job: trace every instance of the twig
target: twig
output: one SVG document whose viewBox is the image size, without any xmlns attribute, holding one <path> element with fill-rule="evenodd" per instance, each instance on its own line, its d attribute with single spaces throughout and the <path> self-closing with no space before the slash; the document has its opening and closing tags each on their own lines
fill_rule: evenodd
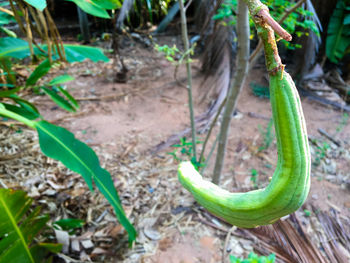
<svg viewBox="0 0 350 263">
<path fill-rule="evenodd" d="M 194 115 L 193 103 L 192 94 L 192 74 L 189 54 L 187 53 L 189 49 L 189 43 L 187 29 L 186 15 L 185 13 L 184 4 L 182 0 L 178 0 L 179 4 L 181 17 L 181 22 L 182 34 L 185 52 L 186 53 L 185 60 L 187 73 L 188 89 L 188 97 L 189 105 L 190 117 L 191 125 L 192 137 L 193 157 L 195 161 L 197 161 L 196 146 L 196 131 Z"/>
<path fill-rule="evenodd" d="M 75 98 L 76 101 L 94 101 L 103 100 L 116 99 L 128 95 L 132 94 L 137 93 L 142 90 L 146 88 L 143 87 L 141 88 L 135 89 L 130 91 L 116 94 L 112 95 L 109 95 L 97 97 L 85 97 Z"/>
<path fill-rule="evenodd" d="M 324 136 L 335 144 L 339 147 L 341 146 L 341 143 L 337 140 L 331 136 L 331 135 L 321 128 L 318 128 L 318 132 L 322 135 Z"/>
<path fill-rule="evenodd" d="M 280 24 L 273 19 L 269 13 L 269 10 L 264 8 L 263 8 L 258 12 L 257 16 L 264 20 L 268 25 L 270 25 L 273 30 L 286 41 L 290 41 L 292 40 L 292 36 L 284 29 L 280 26 Z"/>
<path fill-rule="evenodd" d="M 215 149 L 219 138 L 219 133 L 216 137 L 216 138 L 213 144 L 209 153 L 205 162 L 202 170 L 201 171 L 202 174 L 206 173 L 205 172 L 206 167 L 207 167 L 213 153 Z"/>
<path fill-rule="evenodd" d="M 248 113 L 247 115 L 252 118 L 254 118 L 266 120 L 270 120 L 272 118 L 267 117 L 257 113 L 252 112 L 248 112 Z"/>
<path fill-rule="evenodd" d="M 227 232 L 231 230 L 225 229 L 214 224 L 203 219 L 199 218 L 198 217 L 198 221 L 202 223 L 212 227 L 223 232 L 227 233 L 229 233 Z"/>
<path fill-rule="evenodd" d="M 220 105 L 214 118 L 207 133 L 206 137 L 203 144 L 202 150 L 200 155 L 199 162 L 202 162 L 202 160 L 204 156 L 204 154 L 206 147 L 208 141 L 212 131 L 217 121 L 218 117 L 219 117 L 224 106 L 226 102 L 226 98 L 225 98 Z"/>
<path fill-rule="evenodd" d="M 231 234 L 234 230 L 236 230 L 237 227 L 236 226 L 232 226 L 230 230 L 228 232 L 226 237 L 224 246 L 223 250 L 222 259 L 222 263 L 225 263 L 226 259 L 225 261 L 226 257 L 226 253 L 229 240 L 230 240 Z"/>
<path fill-rule="evenodd" d="M 260 39 L 257 46 L 256 47 L 250 56 L 249 60 L 250 66 L 251 69 L 254 65 L 257 59 L 259 54 L 260 54 L 263 47 L 263 43 L 262 43 L 261 39 Z M 282 17 L 278 21 L 279 24 L 282 24 L 288 17 L 291 13 L 292 13 L 303 4 L 306 0 L 301 0 L 294 5 L 294 6 L 289 9 L 287 9 Z"/>
<path fill-rule="evenodd" d="M 14 13 L 11 11 L 0 6 L 0 11 L 5 13 L 11 16 L 14 16 Z"/>
<path fill-rule="evenodd" d="M 8 189 L 8 187 L 0 178 L 0 184 L 3 188 Z"/>
<path fill-rule="evenodd" d="M 187 10 L 191 4 L 193 0 L 189 0 L 185 7 L 185 11 L 187 11 Z"/>
</svg>

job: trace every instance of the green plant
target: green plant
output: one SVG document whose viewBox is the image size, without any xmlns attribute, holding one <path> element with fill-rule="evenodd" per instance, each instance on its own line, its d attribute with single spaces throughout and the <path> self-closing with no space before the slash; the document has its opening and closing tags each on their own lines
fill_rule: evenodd
<svg viewBox="0 0 350 263">
<path fill-rule="evenodd" d="M 171 62 L 174 62 L 176 58 L 176 56 L 181 56 L 181 52 L 180 51 L 176 46 L 174 43 L 173 47 L 169 47 L 168 45 L 159 46 L 158 44 L 155 44 L 154 49 L 158 51 L 159 53 L 163 53 L 166 59 Z"/>
<path fill-rule="evenodd" d="M 261 98 L 268 98 L 270 97 L 269 88 L 266 86 L 261 85 L 251 81 L 250 86 L 254 95 Z"/>
<path fill-rule="evenodd" d="M 330 145 L 326 142 L 323 142 L 321 146 L 318 145 L 316 141 L 317 146 L 316 147 L 315 155 L 315 159 L 313 163 L 313 165 L 317 166 L 320 165 L 321 161 L 324 160 L 327 154 L 328 149 L 330 149 Z"/>
<path fill-rule="evenodd" d="M 102 18 L 107 18 L 107 19 L 111 18 L 107 10 L 113 10 L 121 7 L 121 2 L 118 0 L 114 1 L 110 0 L 93 0 L 89 1 L 81 0 L 66 0 L 69 1 L 74 2 L 80 8 L 85 12 L 91 15 Z"/>
<path fill-rule="evenodd" d="M 5 73 L 6 78 L 0 90 L 0 116 L 13 119 L 18 121 L 37 131 L 39 136 L 39 142 L 42 152 L 49 157 L 60 161 L 68 168 L 82 175 L 92 192 L 93 188 L 93 182 L 113 207 L 119 221 L 127 231 L 129 235 L 129 244 L 131 245 L 136 237 L 136 231 L 125 215 L 122 205 L 109 172 L 101 167 L 97 156 L 93 150 L 86 144 L 76 139 L 72 133 L 62 127 L 56 126 L 45 121 L 39 112 L 35 105 L 20 97 L 21 90 L 27 89 L 31 89 L 44 92 L 58 105 L 66 110 L 73 112 L 79 107 L 74 98 L 60 85 L 73 79 L 68 75 L 62 75 L 42 84 L 37 81 L 49 72 L 53 64 L 57 62 L 59 57 L 64 53 L 66 59 L 69 63 L 76 62 L 80 62 L 86 59 L 90 59 L 95 62 L 98 61 L 108 61 L 108 58 L 104 55 L 100 49 L 86 46 L 74 45 L 68 44 L 62 45 L 62 49 L 52 48 L 51 45 L 43 44 L 36 44 L 34 48 L 32 43 L 17 38 L 5 37 L 0 39 L 0 67 Z M 17 61 L 33 55 L 38 60 L 44 59 L 35 69 L 26 81 L 25 86 L 21 86 L 16 83 L 15 74 L 11 68 L 12 61 Z"/>
<path fill-rule="evenodd" d="M 310 217 L 311 215 L 311 211 L 307 209 L 304 209 L 304 213 L 305 217 Z"/>
<path fill-rule="evenodd" d="M 203 162 L 204 160 L 201 162 L 196 161 L 193 155 L 193 145 L 192 141 L 187 141 L 186 137 L 184 137 L 180 139 L 180 143 L 172 145 L 171 147 L 176 148 L 171 152 L 167 152 L 167 154 L 171 155 L 176 160 L 180 162 L 184 161 L 184 159 L 180 156 L 186 156 L 186 159 L 190 159 L 191 162 L 197 170 L 201 167 L 203 167 Z M 198 140 L 197 139 L 196 144 L 200 144 L 203 142 Z"/>
<path fill-rule="evenodd" d="M 347 113 L 343 113 L 341 120 L 339 124 L 336 128 L 336 132 L 339 132 L 337 133 L 341 132 L 348 123 L 349 118 L 349 114 Z"/>
<path fill-rule="evenodd" d="M 15 33 L 15 32 L 12 31 L 5 27 L 8 24 L 16 21 L 13 16 L 11 12 L 4 12 L 5 8 L 3 8 L 1 13 L 1 10 L 0 12 L 0 32 L 4 32 L 7 35 L 11 37 L 17 37 Z M 8 4 L 8 2 L 2 2 L 1 4 L 0 2 L 0 7 L 6 7 Z"/>
<path fill-rule="evenodd" d="M 344 55 L 350 53 L 350 0 L 338 0 L 336 7 L 330 19 L 327 32 L 326 45 L 326 54 L 331 62 L 336 63 L 344 57 Z"/>
<path fill-rule="evenodd" d="M 230 263 L 274 263 L 275 261 L 275 254 L 271 254 L 268 256 L 259 256 L 257 255 L 253 252 L 251 252 L 246 259 L 238 258 L 232 255 L 230 255 Z"/>
<path fill-rule="evenodd" d="M 309 29 L 313 32 L 319 35 L 319 31 L 316 25 L 310 17 L 313 16 L 313 12 L 308 11 L 301 7 L 299 7 L 288 16 L 284 21 L 282 25 L 289 33 L 294 34 L 298 37 L 308 34 L 307 30 Z M 221 6 L 213 17 L 214 20 L 222 20 L 223 25 L 232 25 L 236 24 L 236 16 L 237 4 L 237 0 L 226 0 Z M 283 16 L 286 10 L 290 9 L 294 5 L 293 1 L 283 0 L 276 1 L 274 0 L 263 0 L 262 3 L 270 7 L 271 16 L 277 19 L 277 20 Z M 301 44 L 293 44 L 284 40 L 280 40 L 286 47 L 290 49 L 301 48 Z M 255 27 L 254 26 L 254 22 L 251 18 L 250 23 L 251 28 Z"/>
<path fill-rule="evenodd" d="M 67 218 L 63 219 L 53 222 L 53 224 L 52 224 L 55 229 L 69 231 L 67 232 L 71 235 L 75 234 L 76 231 L 75 230 L 84 226 L 85 224 L 85 222 L 83 220 L 79 219 L 70 218 Z"/>
<path fill-rule="evenodd" d="M 271 20 L 264 5 L 259 0 L 245 0 L 256 25 L 258 33 L 264 44 L 266 64 L 270 80 L 270 99 L 277 141 L 278 157 L 277 166 L 271 181 L 265 189 L 251 191 L 244 193 L 231 193 L 203 179 L 190 162 L 180 163 L 178 170 L 178 177 L 181 184 L 190 191 L 196 200 L 210 212 L 231 224 L 241 227 L 252 228 L 261 225 L 272 224 L 280 218 L 297 210 L 305 201 L 310 189 L 310 173 L 311 163 L 309 146 L 304 117 L 299 96 L 293 80 L 285 70 L 280 60 L 272 28 L 268 24 Z"/>
<path fill-rule="evenodd" d="M 255 169 L 251 169 L 250 174 L 251 172 L 251 176 L 250 180 L 253 184 L 253 187 L 256 188 L 258 187 L 258 178 L 259 174 L 257 170 Z"/>
<path fill-rule="evenodd" d="M 258 129 L 263 138 L 263 143 L 258 149 L 259 153 L 261 151 L 263 151 L 269 148 L 275 137 L 273 131 L 273 119 L 270 119 L 270 120 L 266 128 L 267 129 L 263 129 L 260 124 L 259 126 L 258 124 Z"/>
<path fill-rule="evenodd" d="M 30 207 L 33 200 L 23 191 L 16 191 L 9 189 L 0 189 L 0 263 L 16 262 L 27 263 L 34 263 L 43 262 L 49 252 L 57 253 L 61 250 L 62 244 L 56 244 L 37 242 L 35 240 L 39 233 L 45 226 L 49 219 L 48 215 L 40 215 L 40 207 L 36 207 L 34 210 L 30 211 Z"/>
<path fill-rule="evenodd" d="M 32 89 L 37 92 L 44 92 L 58 105 L 64 109 L 73 112 L 79 107 L 75 99 L 60 85 L 73 79 L 68 75 L 61 75 L 47 82 L 38 84 L 38 80 L 47 74 L 55 63 L 63 60 L 69 63 L 78 62 L 89 59 L 95 62 L 109 60 L 99 48 L 67 44 L 63 45 L 56 27 L 46 8 L 46 0 L 24 0 L 28 4 L 10 1 L 11 11 L 6 9 L 6 13 L 10 12 L 26 35 L 29 41 L 11 37 L 0 38 L 0 73 L 4 72 L 0 79 L 3 83 L 0 87 L 0 116 L 13 119 L 19 121 L 38 132 L 40 148 L 44 154 L 63 163 L 68 168 L 82 175 L 91 191 L 94 183 L 112 206 L 119 221 L 129 234 L 129 246 L 136 239 L 136 230 L 127 218 L 109 172 L 101 167 L 96 153 L 86 144 L 76 139 L 72 133 L 61 127 L 49 123 L 43 119 L 35 105 L 20 97 L 21 90 Z M 13 60 L 17 62 L 29 56 L 35 61 L 43 60 L 35 69 L 28 78 L 24 86 L 20 86 L 16 81 L 15 74 L 11 68 Z M 81 3 L 89 6 L 98 4 L 107 10 L 114 1 L 106 0 L 95 0 Z M 46 44 L 37 44 L 32 37 L 31 29 L 35 29 Z M 46 29 L 44 35 L 35 28 L 29 18 L 29 13 L 36 22 Z M 39 10 L 33 10 L 32 6 Z"/>
</svg>

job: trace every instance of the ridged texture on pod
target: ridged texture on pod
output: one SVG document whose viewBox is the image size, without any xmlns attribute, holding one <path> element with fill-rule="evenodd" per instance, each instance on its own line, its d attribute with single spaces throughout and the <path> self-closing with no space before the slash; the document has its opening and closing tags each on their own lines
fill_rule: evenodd
<svg viewBox="0 0 350 263">
<path fill-rule="evenodd" d="M 231 193 L 208 181 L 204 180 L 200 174 L 196 171 L 190 162 L 184 162 L 179 165 L 178 174 L 179 180 L 184 187 L 191 192 L 196 200 L 204 207 L 213 214 L 234 225 L 245 228 L 251 228 L 262 225 L 270 224 L 282 217 L 295 211 L 303 204 L 307 197 L 310 186 L 310 170 L 311 164 L 309 147 L 307 133 L 299 96 L 294 83 L 289 74 L 280 69 L 276 74 L 270 76 L 270 98 L 277 142 L 278 156 L 277 166 L 270 183 L 266 188 L 243 193 Z"/>
</svg>

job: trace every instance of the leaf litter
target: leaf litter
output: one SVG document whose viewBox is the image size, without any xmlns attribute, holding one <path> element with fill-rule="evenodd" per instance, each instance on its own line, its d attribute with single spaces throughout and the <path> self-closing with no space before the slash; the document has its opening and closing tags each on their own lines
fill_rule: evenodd
<svg viewBox="0 0 350 263">
<path fill-rule="evenodd" d="M 51 219 L 50 224 L 64 218 L 73 218 L 82 219 L 87 223 L 82 227 L 69 234 L 67 230 L 55 229 L 50 238 L 64 244 L 62 252 L 57 255 L 65 262 L 111 262 L 116 259 L 120 262 L 161 262 L 162 254 L 172 247 L 177 238 L 186 244 L 186 238 L 203 241 L 213 236 L 223 241 L 231 227 L 208 213 L 196 204 L 193 199 L 177 182 L 177 165 L 170 156 L 159 154 L 153 157 L 138 152 L 137 143 L 142 138 L 126 138 L 119 143 L 119 152 L 108 153 L 102 145 L 93 147 L 100 158 L 102 164 L 111 174 L 122 201 L 125 212 L 138 231 L 138 237 L 134 247 L 128 250 L 126 233 L 116 219 L 110 206 L 100 193 L 89 191 L 82 177 L 72 172 L 59 163 L 44 156 L 40 151 L 35 132 L 27 129 L 19 130 L 12 127 L 1 126 L 0 135 L 0 182 L 3 187 L 25 190 L 34 200 L 35 205 L 41 205 L 44 213 L 50 214 Z M 312 206 L 311 216 L 307 217 L 300 211 L 273 225 L 249 230 L 236 228 L 230 235 L 224 253 L 232 253 L 236 256 L 244 256 L 253 249 L 262 254 L 276 253 L 279 262 L 313 262 L 317 257 L 317 262 L 346 262 L 350 256 L 350 227 L 349 218 L 341 218 L 335 208 L 326 213 Z M 213 252 L 198 256 L 198 262 L 219 262 L 222 248 L 212 237 L 209 242 Z"/>
</svg>

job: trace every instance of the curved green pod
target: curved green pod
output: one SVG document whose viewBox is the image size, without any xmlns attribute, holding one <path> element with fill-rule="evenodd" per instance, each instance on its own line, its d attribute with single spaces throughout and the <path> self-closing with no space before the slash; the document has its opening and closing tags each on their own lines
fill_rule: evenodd
<svg viewBox="0 0 350 263">
<path fill-rule="evenodd" d="M 184 187 L 191 192 L 196 200 L 211 213 L 236 226 L 246 228 L 251 228 L 262 225 L 270 224 L 276 221 L 280 218 L 295 211 L 303 204 L 307 197 L 310 186 L 310 175 L 311 161 L 306 127 L 299 96 L 294 83 L 289 74 L 280 68 L 274 75 L 270 74 L 270 98 L 277 142 L 278 156 L 277 166 L 270 183 L 266 188 L 243 193 L 231 193 L 210 182 L 203 179 L 190 162 L 184 162 L 179 165 L 178 172 L 179 180 Z"/>
</svg>

